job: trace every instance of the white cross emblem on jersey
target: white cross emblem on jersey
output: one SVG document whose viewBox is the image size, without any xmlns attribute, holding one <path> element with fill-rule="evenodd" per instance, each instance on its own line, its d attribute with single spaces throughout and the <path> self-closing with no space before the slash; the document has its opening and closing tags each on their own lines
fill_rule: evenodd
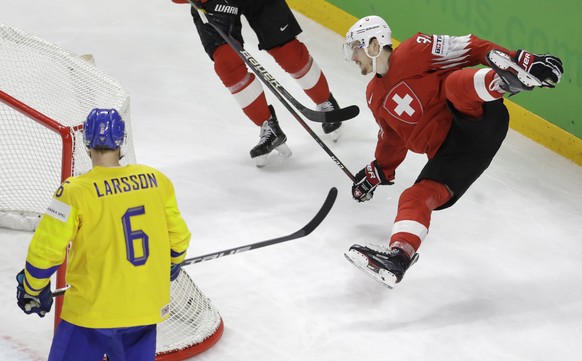
<svg viewBox="0 0 582 361">
<path fill-rule="evenodd" d="M 407 124 L 417 124 L 423 116 L 423 107 L 417 95 L 409 85 L 406 82 L 402 81 L 391 88 L 383 102 L 382 107 L 393 117 Z"/>
<path fill-rule="evenodd" d="M 395 112 L 400 116 L 405 112 L 410 116 L 414 115 L 415 110 L 412 108 L 410 104 L 412 103 L 413 99 L 408 93 L 404 97 L 400 97 L 397 93 L 392 98 L 397 105 L 394 109 Z"/>
</svg>

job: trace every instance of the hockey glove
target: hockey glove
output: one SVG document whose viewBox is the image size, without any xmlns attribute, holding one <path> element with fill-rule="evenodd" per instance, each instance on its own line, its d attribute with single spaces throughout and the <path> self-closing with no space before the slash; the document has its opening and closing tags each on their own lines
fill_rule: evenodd
<svg viewBox="0 0 582 361">
<path fill-rule="evenodd" d="M 170 281 L 174 281 L 179 275 L 181 270 L 181 264 L 173 264 L 171 265 L 170 274 Z"/>
<path fill-rule="evenodd" d="M 382 170 L 379 166 L 376 160 L 375 160 L 357 173 L 355 176 L 355 180 L 352 186 L 352 194 L 354 199 L 359 202 L 369 201 L 373 197 L 373 193 L 376 187 L 381 184 L 385 185 L 394 184 L 386 179 Z"/>
<path fill-rule="evenodd" d="M 236 1 L 237 0 L 194 0 L 195 5 L 205 13 L 209 21 L 218 26 L 229 35 L 235 34 L 236 32 L 240 32 L 240 9 Z"/>
<path fill-rule="evenodd" d="M 39 315 L 39 317 L 44 317 L 46 313 L 50 311 L 53 303 L 52 292 L 51 294 L 50 283 L 44 288 L 41 291 L 38 296 L 33 296 L 27 293 L 24 288 L 25 276 L 24 270 L 23 270 L 17 274 L 16 279 L 18 283 L 17 288 L 17 305 L 27 314 L 35 313 Z"/>
<path fill-rule="evenodd" d="M 516 54 L 515 61 L 518 64 L 529 73 L 539 79 L 542 83 L 542 87 L 554 88 L 556 84 L 560 82 L 563 72 L 563 68 L 561 60 L 557 57 L 547 54 L 535 54 L 522 50 L 518 50 Z"/>
</svg>

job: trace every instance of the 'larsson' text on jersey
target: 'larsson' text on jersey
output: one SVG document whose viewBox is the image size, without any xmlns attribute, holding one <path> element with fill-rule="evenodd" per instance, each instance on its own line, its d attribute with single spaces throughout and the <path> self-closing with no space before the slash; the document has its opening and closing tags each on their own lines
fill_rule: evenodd
<svg viewBox="0 0 582 361">
<path fill-rule="evenodd" d="M 140 174 L 117 178 L 105 179 L 100 182 L 93 182 L 97 196 L 100 197 L 129 192 L 136 190 L 152 188 L 158 188 L 158 183 L 154 173 L 149 173 L 145 174 L 141 173 Z"/>
</svg>

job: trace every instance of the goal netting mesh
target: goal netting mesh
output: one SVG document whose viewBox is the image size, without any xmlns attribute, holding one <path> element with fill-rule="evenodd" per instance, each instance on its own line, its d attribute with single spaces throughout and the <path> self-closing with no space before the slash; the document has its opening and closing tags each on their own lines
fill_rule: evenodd
<svg viewBox="0 0 582 361">
<path fill-rule="evenodd" d="M 128 136 L 122 148 L 122 165 L 135 163 L 130 111 L 130 97 L 124 88 L 114 79 L 95 66 L 90 57 L 78 56 L 69 51 L 31 34 L 6 24 L 0 25 L 0 227 L 28 230 L 34 230 L 51 199 L 53 193 L 67 176 L 83 174 L 91 169 L 91 162 L 82 140 L 82 124 L 92 108 L 116 108 L 125 122 Z M 207 349 L 220 338 L 223 328 L 222 318 L 207 297 L 198 288 L 184 270 L 171 286 L 170 317 L 158 326 L 157 359 L 166 361 L 183 360 Z M 57 287 L 65 283 L 57 277 Z"/>
<path fill-rule="evenodd" d="M 86 173 L 92 166 L 82 141 L 82 124 L 92 108 L 116 108 L 125 121 L 128 132 L 122 164 L 135 163 L 129 107 L 129 96 L 123 87 L 115 80 L 86 60 L 40 38 L 8 25 L 0 24 L 0 100 L 0 155 L 0 225 L 11 228 L 34 228 L 49 202 L 53 193 L 62 181 L 62 176 Z"/>
<path fill-rule="evenodd" d="M 220 314 L 207 297 L 201 292 L 187 273 L 182 269 L 177 279 L 171 283 L 170 317 L 158 325 L 157 335 L 156 360 L 161 361 L 167 361 L 182 360 L 204 351 L 216 343 L 222 334 L 224 326 Z"/>
</svg>

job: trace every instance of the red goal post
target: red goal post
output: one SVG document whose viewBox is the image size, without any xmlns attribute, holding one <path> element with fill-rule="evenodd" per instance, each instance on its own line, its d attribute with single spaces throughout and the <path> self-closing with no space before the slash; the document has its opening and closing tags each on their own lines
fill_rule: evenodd
<svg viewBox="0 0 582 361">
<path fill-rule="evenodd" d="M 130 112 L 130 96 L 120 84 L 89 61 L 43 39 L 6 24 L 0 25 L 0 227 L 33 231 L 50 201 L 53 193 L 67 177 L 82 174 L 91 169 L 91 163 L 82 140 L 82 123 L 92 108 L 116 108 L 126 122 L 127 138 L 122 148 L 122 165 L 135 163 Z M 223 330 L 222 318 L 210 301 L 196 286 L 184 270 L 171 287 L 170 317 L 158 326 L 157 360 L 170 361 L 184 360 L 211 347 L 221 337 Z M 65 264 L 57 271 L 56 288 L 65 287 Z M 58 297 L 55 307 L 55 326 L 59 322 L 62 297 Z"/>
</svg>

